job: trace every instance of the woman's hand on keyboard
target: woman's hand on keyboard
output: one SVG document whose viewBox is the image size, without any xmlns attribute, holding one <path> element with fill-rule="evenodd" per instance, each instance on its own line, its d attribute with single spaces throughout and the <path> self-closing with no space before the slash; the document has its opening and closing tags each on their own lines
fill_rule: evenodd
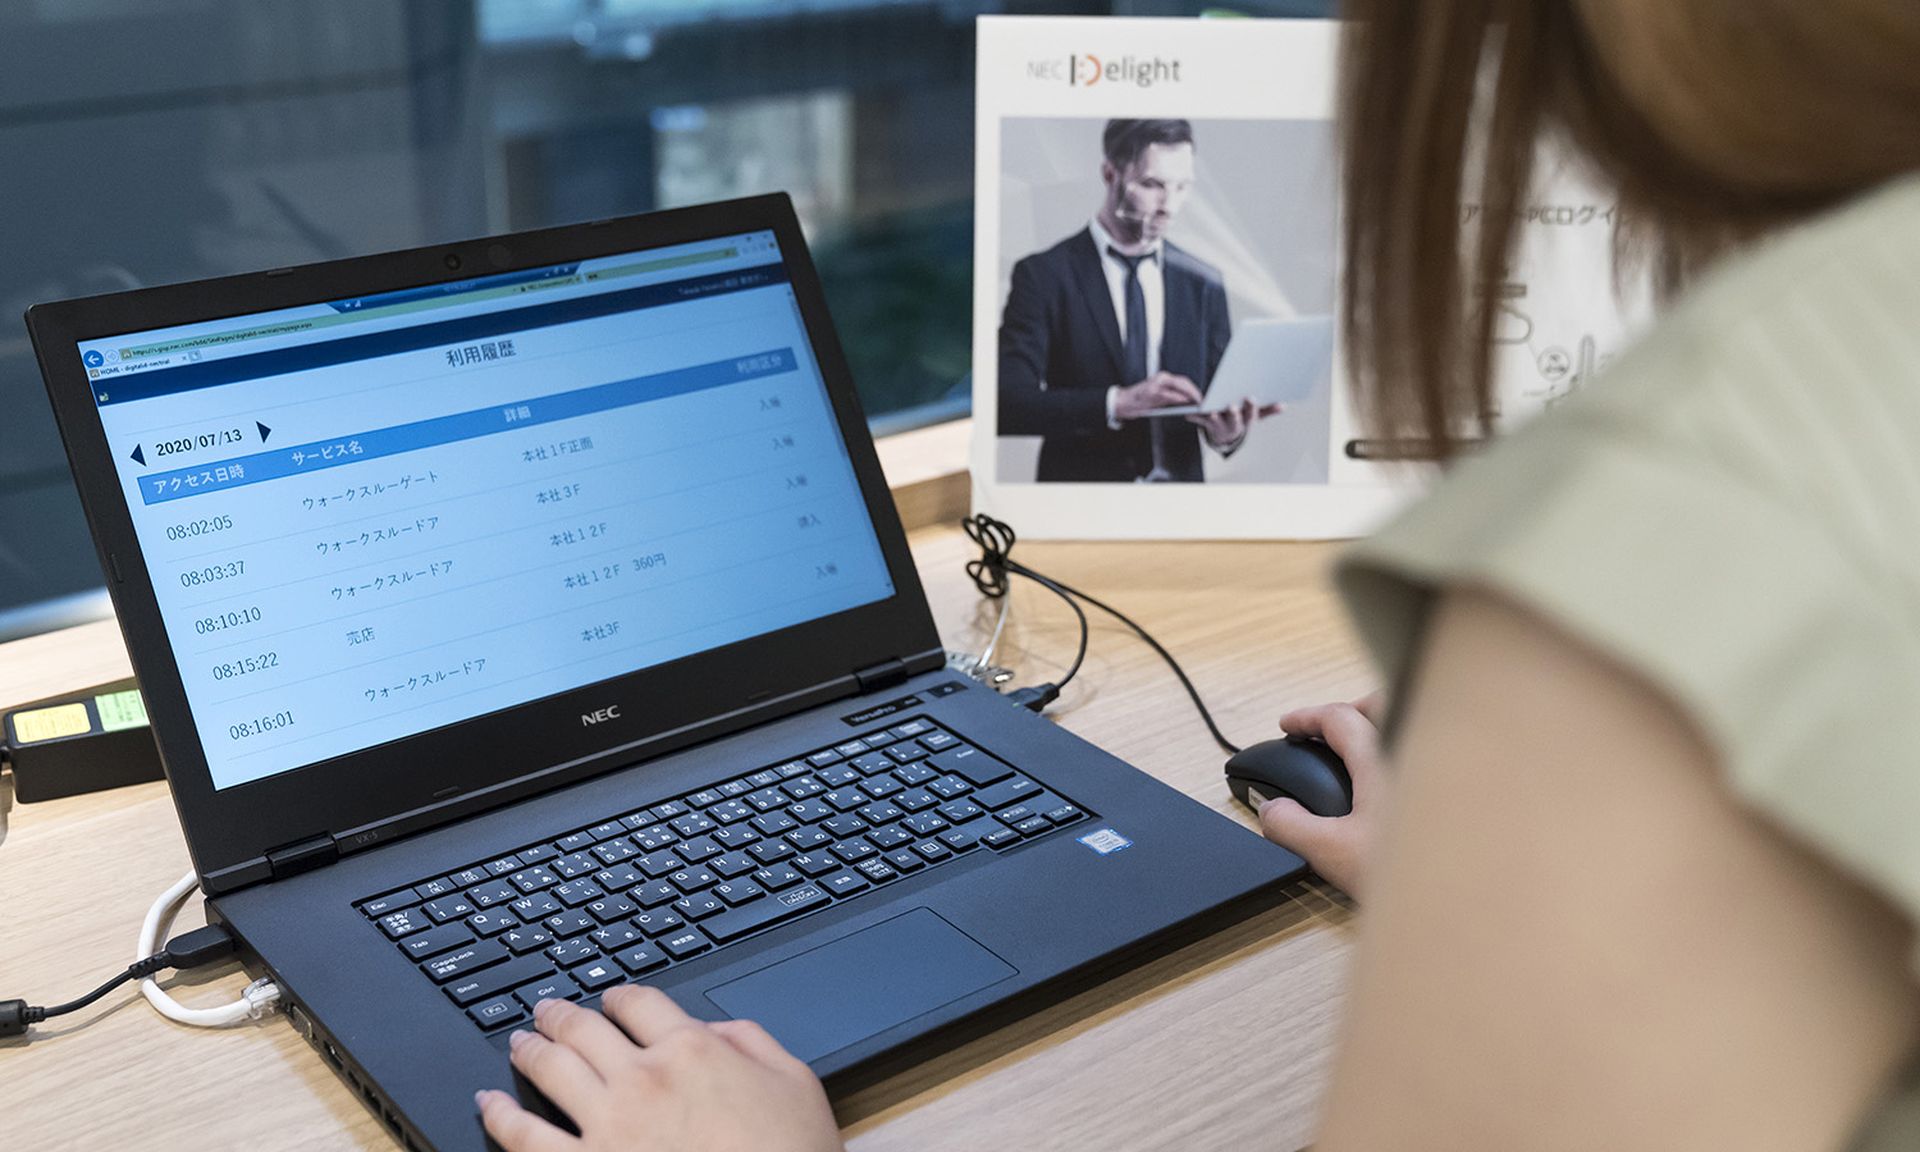
<svg viewBox="0 0 1920 1152">
<path fill-rule="evenodd" d="M 660 990 L 638 984 L 610 988 L 603 998 L 604 1014 L 564 1001 L 542 1001 L 535 1010 L 535 1032 L 514 1033 L 512 1059 L 514 1066 L 572 1119 L 582 1134 L 576 1137 L 526 1111 L 506 1092 L 487 1090 L 476 1095 L 486 1131 L 508 1152 L 841 1152 L 844 1145 L 823 1089 L 806 1064 L 790 1055 L 760 1026 L 749 1021 L 704 1022 L 691 1017 Z"/>
<path fill-rule="evenodd" d="M 1261 807 L 1258 817 L 1265 837 L 1303 856 L 1320 875 L 1357 899 L 1365 888 L 1376 832 L 1390 785 L 1384 769 L 1379 726 L 1383 705 L 1383 694 L 1376 692 L 1352 703 L 1325 704 L 1296 710 L 1281 717 L 1280 726 L 1286 734 L 1320 738 L 1344 761 L 1352 781 L 1353 797 L 1351 813 L 1342 817 L 1315 816 L 1291 798 L 1274 798 Z"/>
</svg>

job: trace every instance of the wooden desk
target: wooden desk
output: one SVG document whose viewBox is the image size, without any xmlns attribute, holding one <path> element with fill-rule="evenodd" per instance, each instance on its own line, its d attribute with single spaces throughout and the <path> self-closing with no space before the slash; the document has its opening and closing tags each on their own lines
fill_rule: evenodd
<svg viewBox="0 0 1920 1152">
<path fill-rule="evenodd" d="M 1348 911 L 1321 886 L 1300 884 L 1288 904 L 843 1101 L 839 1111 L 854 1152 L 961 1149 L 1294 1149 L 1308 1142 L 1324 1084 L 1352 938 Z M 192 1030 L 161 1019 L 130 990 L 118 990 L 93 1008 L 36 1028 L 34 1042 L 0 1041 L 8 1148 L 390 1149 L 395 1145 L 352 1093 L 280 1017 L 223 1031 Z M 1135 615 L 1180 657 L 1229 735 L 1244 743 L 1268 736 L 1285 707 L 1359 695 L 1372 683 L 1324 582 L 1333 546 L 1269 544 L 1020 544 L 1022 559 Z M 131 960 L 137 928 L 151 899 L 188 869 L 184 843 L 163 784 L 13 808 L 0 855 L 0 994 L 48 1004 L 79 995 Z M 1096 615 L 1086 665 L 1054 710 L 1060 723 L 1239 820 L 1220 777 L 1221 758 L 1166 667 L 1120 625 Z M 0 706 L 116 678 L 128 671 L 117 628 L 109 622 L 0 646 Z M 977 651 L 994 621 L 961 570 L 971 546 L 955 528 L 916 531 L 913 550 L 947 644 Z M 1074 650 L 1073 617 L 1046 591 L 1021 583 L 1000 652 L 1026 682 L 1060 674 Z M 232 1000 L 246 981 L 236 963 L 171 978 L 177 999 L 200 1006 Z M 197 898 L 181 916 L 181 928 L 200 923 Z"/>
</svg>

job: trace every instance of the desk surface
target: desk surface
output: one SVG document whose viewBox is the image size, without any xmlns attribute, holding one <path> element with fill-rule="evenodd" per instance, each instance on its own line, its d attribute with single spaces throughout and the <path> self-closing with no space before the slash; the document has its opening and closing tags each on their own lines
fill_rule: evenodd
<svg viewBox="0 0 1920 1152">
<path fill-rule="evenodd" d="M 1297 1148 L 1307 1143 L 1325 1080 L 1352 939 L 1349 911 L 1318 884 L 1299 884 L 1284 905 L 840 1102 L 838 1110 L 853 1152 L 993 1147 L 1080 1149 Z M 164 1020 L 123 989 L 88 1010 L 37 1028 L 35 1042 L 0 1041 L 9 1146 L 34 1149 L 172 1146 L 191 1138 L 197 1148 L 393 1149 L 393 1140 L 280 1017 L 223 1031 L 192 1030 Z M 1128 611 L 1180 657 L 1229 735 L 1244 743 L 1275 733 L 1274 720 L 1286 707 L 1359 695 L 1372 684 L 1324 580 L 1332 546 L 1296 544 L 1021 544 L 1021 559 Z M 0 842 L 0 994 L 47 1004 L 82 994 L 129 960 L 147 904 L 188 868 L 186 851 L 165 785 L 155 784 L 11 809 Z M 1219 778 L 1221 757 L 1165 666 L 1117 623 L 1097 616 L 1085 666 L 1053 711 L 1060 723 L 1206 803 L 1240 818 Z M 126 676 L 126 655 L 110 621 L 0 646 L 0 706 Z M 978 650 L 994 622 L 961 570 L 970 546 L 957 529 L 933 528 L 913 533 L 914 555 L 948 646 Z M 1000 651 L 1025 683 L 1061 673 L 1077 639 L 1071 614 L 1046 591 L 1020 584 Z M 228 1002 L 246 982 L 236 963 L 171 978 L 175 997 L 192 1006 Z M 200 923 L 197 899 L 182 913 L 181 928 Z"/>
</svg>

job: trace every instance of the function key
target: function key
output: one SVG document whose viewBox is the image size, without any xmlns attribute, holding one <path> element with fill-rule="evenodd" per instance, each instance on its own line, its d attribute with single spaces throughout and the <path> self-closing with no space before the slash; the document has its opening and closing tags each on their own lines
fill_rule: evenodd
<svg viewBox="0 0 1920 1152">
<path fill-rule="evenodd" d="M 643 810 L 621 817 L 619 822 L 625 830 L 638 830 L 656 822 L 656 819 L 650 811 Z"/>
<path fill-rule="evenodd" d="M 849 758 L 858 756 L 868 751 L 868 746 L 864 740 L 857 739 L 837 745 L 834 750 L 839 753 L 841 757 Z"/>
<path fill-rule="evenodd" d="M 563 853 L 576 853 L 584 850 L 592 846 L 596 839 L 593 833 L 586 831 L 580 831 L 558 838 L 555 843 L 559 851 Z"/>
<path fill-rule="evenodd" d="M 517 854 L 517 858 L 525 865 L 532 865 L 555 857 L 562 854 L 549 844 L 541 844 L 532 847 Z"/>
<path fill-rule="evenodd" d="M 413 905 L 420 901 L 411 888 L 366 901 L 360 905 L 360 910 L 370 918 L 377 918 Z"/>
<path fill-rule="evenodd" d="M 723 797 L 717 789 L 709 788 L 692 793 L 687 799 L 689 804 L 697 808 L 705 808 L 719 802 Z"/>
<path fill-rule="evenodd" d="M 587 831 L 598 840 L 602 840 L 620 835 L 626 830 L 619 820 L 611 820 L 595 826 Z"/>
<path fill-rule="evenodd" d="M 430 880 L 416 886 L 414 892 L 422 900 L 431 900 L 454 893 L 461 887 L 448 878 Z"/>
<path fill-rule="evenodd" d="M 816 767 L 824 767 L 835 763 L 844 758 L 842 754 L 832 749 L 826 749 L 812 754 L 807 758 L 809 763 Z"/>
<path fill-rule="evenodd" d="M 920 737 L 919 743 L 929 751 L 938 752 L 958 746 L 960 742 L 958 738 L 949 733 L 937 730 L 928 733 Z"/>
<path fill-rule="evenodd" d="M 752 790 L 753 785 L 743 778 L 721 784 L 719 790 L 724 797 L 736 797 Z"/>
<path fill-rule="evenodd" d="M 934 730 L 932 724 L 925 720 L 916 718 L 905 722 L 890 729 L 890 734 L 897 739 L 905 739 L 926 734 Z"/>
<path fill-rule="evenodd" d="M 810 765 L 803 760 L 793 760 L 779 766 L 775 770 L 782 779 L 790 779 L 804 774 L 810 770 Z"/>
<path fill-rule="evenodd" d="M 474 885 L 484 883 L 489 877 L 484 867 L 475 867 L 455 872 L 449 877 L 454 883 L 463 888 L 470 887 Z"/>
<path fill-rule="evenodd" d="M 665 821 L 684 814 L 687 810 L 684 805 L 676 801 L 668 801 L 655 806 L 650 810 L 656 821 Z"/>
<path fill-rule="evenodd" d="M 491 1029 L 502 1027 L 523 1020 L 526 1015 L 526 1008 L 510 997 L 500 996 L 470 1007 L 467 1014 L 482 1028 Z"/>
<path fill-rule="evenodd" d="M 780 777 L 777 771 L 773 769 L 767 769 L 753 774 L 747 778 L 751 786 L 756 789 L 769 787 L 778 783 Z"/>
<path fill-rule="evenodd" d="M 507 856 L 487 863 L 484 867 L 489 874 L 496 877 L 504 876 L 517 871 L 523 866 L 516 856 Z"/>
</svg>

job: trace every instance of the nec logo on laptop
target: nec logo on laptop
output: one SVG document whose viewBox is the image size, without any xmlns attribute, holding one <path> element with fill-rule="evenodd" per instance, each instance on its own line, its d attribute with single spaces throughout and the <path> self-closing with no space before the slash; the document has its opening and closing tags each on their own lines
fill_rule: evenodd
<svg viewBox="0 0 1920 1152">
<path fill-rule="evenodd" d="M 591 726 L 606 721 L 620 718 L 620 705 L 613 705 L 590 713 L 582 714 L 580 718 L 583 726 Z"/>
</svg>

